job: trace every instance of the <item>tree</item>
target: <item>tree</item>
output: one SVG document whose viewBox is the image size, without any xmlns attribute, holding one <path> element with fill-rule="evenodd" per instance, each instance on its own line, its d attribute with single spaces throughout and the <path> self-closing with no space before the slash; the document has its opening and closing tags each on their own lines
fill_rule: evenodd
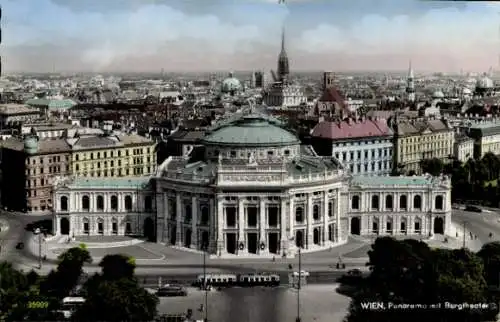
<svg viewBox="0 0 500 322">
<path fill-rule="evenodd" d="M 346 321 L 350 322 L 365 321 L 375 322 L 382 321 L 419 321 L 425 320 L 434 321 L 486 321 L 494 316 L 497 312 L 487 311 L 447 310 L 431 309 L 432 305 L 445 302 L 456 303 L 485 303 L 488 293 L 485 281 L 483 277 L 483 266 L 481 258 L 468 250 L 431 249 L 423 242 L 412 240 L 398 241 L 385 237 L 376 240 L 369 254 L 371 273 L 360 290 L 353 296 Z M 418 304 L 416 307 L 404 309 L 372 310 L 363 307 L 364 303 L 371 302 L 391 303 Z"/>
<path fill-rule="evenodd" d="M 107 280 L 118 280 L 124 278 L 134 278 L 135 262 L 133 258 L 126 255 L 118 254 L 108 255 L 103 258 L 99 264 L 102 270 L 102 276 Z"/>
<path fill-rule="evenodd" d="M 80 247 L 74 247 L 67 250 L 58 257 L 59 262 L 56 271 L 51 271 L 42 285 L 42 291 L 60 300 L 61 299 L 69 295 L 79 283 L 83 273 L 83 268 L 84 264 L 92 262 L 92 257 L 84 245 L 80 245 Z"/>
<path fill-rule="evenodd" d="M 157 310 L 158 300 L 157 296 L 140 287 L 134 273 L 135 263 L 133 259 L 124 255 L 108 255 L 102 259 L 99 265 L 103 271 L 93 276 L 85 283 L 83 292 L 86 299 L 85 303 L 76 313 L 74 317 L 74 321 L 151 321 L 157 314 Z"/>
<path fill-rule="evenodd" d="M 428 173 L 434 176 L 438 176 L 443 172 L 444 166 L 442 160 L 435 158 L 431 158 L 433 159 L 425 159 L 421 161 L 421 166 L 423 174 L 424 173 Z"/>
</svg>

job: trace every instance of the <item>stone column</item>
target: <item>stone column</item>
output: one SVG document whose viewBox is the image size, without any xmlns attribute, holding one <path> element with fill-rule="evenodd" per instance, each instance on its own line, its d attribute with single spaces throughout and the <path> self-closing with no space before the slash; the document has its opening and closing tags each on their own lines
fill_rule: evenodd
<svg viewBox="0 0 500 322">
<path fill-rule="evenodd" d="M 329 214 L 329 202 L 328 191 L 326 190 L 324 191 L 323 210 L 323 238 L 322 243 L 323 241 L 323 246 L 327 245 L 329 243 L 328 234 Z"/>
<path fill-rule="evenodd" d="M 217 202 L 216 216 L 217 220 L 217 252 L 219 256 L 223 253 L 225 253 L 224 230 L 223 232 L 224 226 L 224 208 L 223 199 L 220 197 L 218 197 Z"/>
<path fill-rule="evenodd" d="M 307 226 L 306 245 L 306 249 L 310 249 L 313 244 L 313 225 L 312 227 L 313 219 L 313 207 L 312 194 L 308 194 L 307 197 Z"/>
<path fill-rule="evenodd" d="M 165 216 L 164 205 L 164 197 L 163 193 L 159 192 L 155 192 L 156 210 L 156 230 L 157 242 L 164 242 L 165 240 L 164 229 L 166 220 L 165 219 L 164 214 Z"/>
<path fill-rule="evenodd" d="M 294 229 L 295 215 L 294 196 L 290 196 L 289 216 L 289 233 L 287 237 L 289 240 L 291 239 L 295 240 L 295 231 Z"/>
<path fill-rule="evenodd" d="M 162 216 L 163 218 L 163 226 L 162 228 L 164 232 L 162 236 L 165 243 L 170 243 L 170 238 L 171 230 L 170 232 L 169 222 L 171 214 L 170 213 L 171 211 L 170 206 L 169 197 L 166 193 L 162 193 L 162 198 L 163 200 L 162 205 L 163 213 L 161 213 L 157 206 L 157 216 Z"/>
<path fill-rule="evenodd" d="M 337 240 L 334 242 L 338 242 L 344 238 L 345 233 L 347 237 L 347 232 L 342 232 L 341 228 L 340 217 L 344 214 L 341 214 L 342 210 L 341 204 L 345 201 L 343 200 L 342 199 L 341 192 L 341 188 L 337 189 L 337 195 L 335 209 L 336 222 L 334 234 L 335 235 L 337 236 Z M 363 228 L 363 224 L 361 219 L 360 221 L 360 232 L 362 235 Z"/>
<path fill-rule="evenodd" d="M 191 243 L 190 248 L 198 249 L 198 229 L 197 231 L 198 225 L 198 201 L 196 196 L 192 196 L 192 202 L 191 211 L 192 211 L 191 226 L 192 233 L 191 239 Z"/>
<path fill-rule="evenodd" d="M 247 246 L 245 242 L 246 239 L 244 235 L 245 219 L 244 202 L 243 204 L 244 199 L 239 197 L 238 202 L 238 254 L 245 253 L 247 252 Z M 241 250 L 239 248 L 240 243 L 243 243 L 245 249 Z"/>
<path fill-rule="evenodd" d="M 287 220 L 286 216 L 287 212 L 286 205 L 286 201 L 283 197 L 281 200 L 280 215 L 280 237 L 281 241 L 280 245 L 281 251 L 282 254 L 287 253 L 286 252 L 288 248 L 288 243 L 289 237 L 287 234 L 286 225 L 287 227 Z"/>
<path fill-rule="evenodd" d="M 60 216 L 56 216 L 55 219 L 55 224 L 57 235 L 61 234 L 61 227 L 60 223 L 61 219 L 60 219 L 61 217 Z"/>
<path fill-rule="evenodd" d="M 209 249 L 208 251 L 212 253 L 217 253 L 216 249 L 216 245 L 217 237 L 215 231 L 215 224 L 221 216 L 216 212 L 214 200 L 210 198 L 209 203 Z"/>
<path fill-rule="evenodd" d="M 182 229 L 183 231 L 182 218 L 182 201 L 180 193 L 176 193 L 176 223 L 177 221 L 176 230 L 176 245 L 178 246 L 182 246 L 183 244 L 182 238 L 183 234 Z"/>
<path fill-rule="evenodd" d="M 259 213 L 259 254 L 263 254 L 268 252 L 269 248 L 267 242 L 265 226 L 266 228 L 266 219 L 267 211 L 266 207 L 265 198 L 261 196 L 260 200 Z M 260 249 L 260 244 L 261 244 L 264 243 L 265 247 L 264 251 Z"/>
</svg>

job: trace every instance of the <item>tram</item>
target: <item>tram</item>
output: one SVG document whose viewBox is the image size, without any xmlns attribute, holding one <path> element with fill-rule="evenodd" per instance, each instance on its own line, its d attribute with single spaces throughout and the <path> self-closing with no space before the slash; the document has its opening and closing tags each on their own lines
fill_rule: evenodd
<svg viewBox="0 0 500 322">
<path fill-rule="evenodd" d="M 280 285 L 280 276 L 277 274 L 262 273 L 258 274 L 215 274 L 199 275 L 197 279 L 193 284 L 197 287 L 214 287 L 218 288 L 235 287 L 253 287 L 257 286 L 270 287 L 276 287 Z"/>
</svg>

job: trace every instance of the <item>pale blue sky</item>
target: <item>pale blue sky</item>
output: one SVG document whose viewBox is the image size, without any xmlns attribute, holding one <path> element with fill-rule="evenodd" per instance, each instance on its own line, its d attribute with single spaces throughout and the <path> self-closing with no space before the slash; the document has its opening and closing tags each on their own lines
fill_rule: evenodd
<svg viewBox="0 0 500 322">
<path fill-rule="evenodd" d="M 487 71 L 490 66 L 497 67 L 500 53 L 500 6 L 492 3 L 435 2 L 404 0 L 289 0 L 286 6 L 277 4 L 277 0 L 3 0 L 2 55 L 5 70 L 50 71 L 55 66 L 56 70 L 101 71 L 159 71 L 162 67 L 166 70 L 246 70 L 275 68 L 279 46 L 281 26 L 287 25 L 287 47 L 292 69 L 307 70 L 404 70 L 410 59 L 417 70 L 459 71 L 466 70 Z"/>
</svg>

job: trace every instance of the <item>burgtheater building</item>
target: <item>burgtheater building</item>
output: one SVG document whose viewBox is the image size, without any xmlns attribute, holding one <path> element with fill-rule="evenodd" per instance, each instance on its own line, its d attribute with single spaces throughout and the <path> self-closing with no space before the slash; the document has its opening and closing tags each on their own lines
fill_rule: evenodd
<svg viewBox="0 0 500 322">
<path fill-rule="evenodd" d="M 294 256 L 299 247 L 307 251 L 321 250 L 346 242 L 349 235 L 375 236 L 380 235 L 415 235 L 426 238 L 434 234 L 450 233 L 451 217 L 450 179 L 443 177 L 420 176 L 406 177 L 373 177 L 352 176 L 335 157 L 319 157 L 310 146 L 302 146 L 296 136 L 271 119 L 261 115 L 247 114 L 214 129 L 203 139 L 201 147 L 194 149 L 187 157 L 170 157 L 160 165 L 155 176 L 147 178 L 60 178 L 54 192 L 54 221 L 55 233 L 73 236 L 86 235 L 143 235 L 152 241 L 194 249 L 206 249 L 215 256 Z"/>
</svg>

